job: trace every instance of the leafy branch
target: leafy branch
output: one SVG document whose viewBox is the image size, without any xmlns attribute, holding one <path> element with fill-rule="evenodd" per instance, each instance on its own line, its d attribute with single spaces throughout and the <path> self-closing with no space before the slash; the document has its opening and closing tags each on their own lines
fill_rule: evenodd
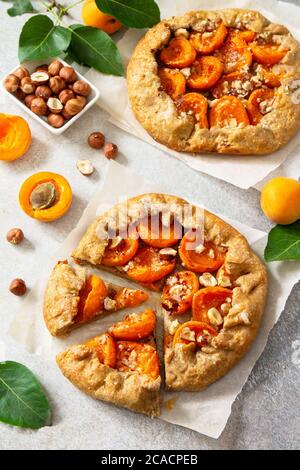
<svg viewBox="0 0 300 470">
<path fill-rule="evenodd" d="M 78 0 L 67 7 L 57 1 L 38 1 L 42 11 L 36 12 L 30 0 L 12 0 L 12 5 L 6 12 L 11 16 L 17 16 L 26 13 L 36 13 L 24 25 L 20 34 L 18 54 L 20 62 L 31 60 L 42 60 L 52 57 L 56 57 L 62 54 L 67 54 L 79 63 L 93 68 L 105 74 L 120 76 L 124 75 L 124 70 L 120 54 L 114 41 L 109 35 L 99 28 L 77 24 L 73 25 L 66 25 L 63 20 L 64 16 L 69 15 L 69 11 L 84 0 Z M 103 13 L 113 16 L 125 26 L 135 28 L 144 28 L 151 27 L 161 20 L 159 8 L 154 0 L 96 0 L 96 6 Z"/>
</svg>

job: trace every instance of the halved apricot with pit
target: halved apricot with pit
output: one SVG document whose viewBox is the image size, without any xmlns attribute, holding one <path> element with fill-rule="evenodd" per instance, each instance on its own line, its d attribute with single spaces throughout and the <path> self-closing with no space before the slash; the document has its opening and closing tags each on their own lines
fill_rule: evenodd
<svg viewBox="0 0 300 470">
<path fill-rule="evenodd" d="M 212 272 L 218 269 L 223 264 L 225 257 L 225 248 L 217 246 L 211 242 L 206 242 L 203 244 L 199 242 L 198 246 L 194 246 L 197 244 L 197 236 L 200 238 L 196 230 L 190 230 L 185 234 L 180 243 L 179 248 L 179 256 L 184 266 L 188 269 L 192 271 L 201 273 L 206 272 Z"/>
<path fill-rule="evenodd" d="M 184 94 L 178 106 L 180 111 L 190 114 L 194 116 L 200 128 L 208 128 L 208 119 L 207 115 L 208 105 L 207 99 L 199 93 L 195 92 Z"/>
<path fill-rule="evenodd" d="M 192 45 L 196 50 L 198 52 L 202 54 L 212 54 L 215 50 L 219 49 L 224 42 L 226 38 L 228 31 L 224 23 L 220 22 L 215 31 L 209 32 L 202 32 L 204 33 L 196 32 L 192 32 L 189 39 Z"/>
<path fill-rule="evenodd" d="M 162 63 L 170 68 L 184 68 L 189 66 L 195 61 L 197 53 L 193 46 L 187 39 L 182 36 L 180 36 L 172 39 L 166 47 L 161 51 L 160 55 L 160 59 Z"/>
<path fill-rule="evenodd" d="M 119 244 L 115 247 L 108 246 L 105 250 L 101 263 L 102 264 L 109 267 L 116 266 L 122 266 L 126 264 L 129 260 L 133 258 L 137 251 L 139 246 L 138 240 L 134 238 L 127 238 L 121 240 Z"/>
<path fill-rule="evenodd" d="M 210 126 L 212 127 L 216 126 L 223 127 L 231 126 L 234 121 L 235 127 L 241 124 L 246 125 L 250 124 L 249 118 L 246 110 L 242 102 L 237 98 L 233 96 L 225 96 L 220 98 L 216 104 L 211 108 L 209 116 Z"/>
<path fill-rule="evenodd" d="M 174 257 L 160 254 L 159 249 L 149 246 L 145 246 L 140 248 L 135 256 L 126 267 L 127 276 L 138 282 L 145 283 L 152 283 L 161 279 L 172 272 L 174 270 L 176 262 Z"/>
<path fill-rule="evenodd" d="M 167 94 L 174 100 L 178 99 L 182 95 L 185 93 L 186 87 L 186 80 L 184 76 L 181 72 L 165 68 L 158 69 L 158 75 L 160 79 L 162 87 Z"/>
<path fill-rule="evenodd" d="M 156 216 L 146 217 L 139 222 L 138 229 L 139 234 L 142 240 L 147 244 L 154 247 L 161 248 L 170 247 L 176 244 L 181 237 L 182 232 L 182 228 L 180 224 L 176 221 L 171 222 L 168 226 L 163 224 L 160 215 Z"/>
<path fill-rule="evenodd" d="M 198 276 L 194 272 L 190 271 L 179 271 L 168 278 L 164 287 L 162 295 L 162 307 L 170 313 L 175 315 L 184 313 L 190 309 L 191 307 L 193 295 L 198 291 L 199 287 L 199 283 Z"/>
<path fill-rule="evenodd" d="M 251 125 L 256 125 L 260 122 L 264 115 L 271 111 L 275 93 L 274 90 L 261 88 L 254 91 L 250 96 L 248 100 L 247 108 L 250 119 Z"/>
<path fill-rule="evenodd" d="M 280 46 L 272 44 L 265 44 L 251 43 L 251 48 L 253 55 L 254 60 L 261 64 L 269 65 L 273 65 L 279 63 L 285 56 L 288 51 L 286 49 L 282 49 Z"/>
<path fill-rule="evenodd" d="M 228 300 L 231 301 L 232 295 L 232 290 L 226 288 L 220 287 L 208 287 L 199 290 L 193 297 L 192 308 L 192 319 L 202 322 L 210 323 L 208 312 L 210 308 L 216 308 L 223 317 L 224 315 L 220 308 L 223 303 L 228 303 Z"/>
<path fill-rule="evenodd" d="M 141 314 L 132 314 L 128 315 L 121 321 L 112 326 L 109 331 L 113 337 L 117 340 L 126 340 L 133 341 L 137 340 L 144 339 L 153 334 L 156 324 L 156 316 L 155 311 L 151 309 L 147 309 Z"/>
<path fill-rule="evenodd" d="M 122 372 L 135 371 L 142 375 L 146 375 L 155 380 L 159 377 L 160 371 L 160 367 L 158 355 L 156 349 L 152 345 L 133 341 L 117 341 L 117 361 L 116 366 L 118 370 Z"/>
<path fill-rule="evenodd" d="M 197 90 L 205 90 L 209 89 L 215 85 L 218 81 L 223 73 L 224 67 L 221 61 L 217 58 L 213 56 L 202 56 L 198 60 L 192 68 L 191 74 L 187 80 L 187 83 L 190 88 Z"/>
</svg>

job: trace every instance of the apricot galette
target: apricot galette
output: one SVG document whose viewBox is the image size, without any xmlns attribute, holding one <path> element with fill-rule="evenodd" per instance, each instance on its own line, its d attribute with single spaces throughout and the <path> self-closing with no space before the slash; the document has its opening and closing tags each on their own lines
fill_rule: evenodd
<svg viewBox="0 0 300 470">
<path fill-rule="evenodd" d="M 236 154 L 265 154 L 273 152 L 287 143 L 300 127 L 300 110 L 299 101 L 295 95 L 300 77 L 300 48 L 296 41 L 284 26 L 273 24 L 256 11 L 237 9 L 229 9 L 217 11 L 197 11 L 163 21 L 148 31 L 138 44 L 129 63 L 127 77 L 130 102 L 137 119 L 154 139 L 172 149 L 187 152 L 212 152 Z"/>
<path fill-rule="evenodd" d="M 73 329 L 81 326 L 108 314 L 125 308 L 129 308 L 137 306 L 148 299 L 147 293 L 143 291 L 104 282 L 99 276 L 87 273 L 85 268 L 77 267 L 75 269 L 66 261 L 57 263 L 54 268 L 48 282 L 45 293 L 44 300 L 44 318 L 47 328 L 53 336 L 60 336 L 68 333 Z"/>
<path fill-rule="evenodd" d="M 103 400 L 153 417 L 159 415 L 159 392 L 161 381 L 159 360 L 154 339 L 156 322 L 156 315 L 154 311 L 149 309 L 140 314 L 132 314 L 125 317 L 123 321 L 117 323 L 111 327 L 109 331 L 89 340 L 82 344 L 76 345 L 57 355 L 57 362 L 63 374 L 76 386 L 96 399 Z"/>
<path fill-rule="evenodd" d="M 215 381 L 230 370 L 245 353 L 255 338 L 263 311 L 267 289 L 267 274 L 264 266 L 251 249 L 245 238 L 232 227 L 210 212 L 201 209 L 177 197 L 161 194 L 146 194 L 115 205 L 92 223 L 73 254 L 74 260 L 80 264 L 86 263 L 129 279 L 161 293 L 165 328 L 165 363 L 166 385 L 171 390 L 200 390 Z"/>
</svg>

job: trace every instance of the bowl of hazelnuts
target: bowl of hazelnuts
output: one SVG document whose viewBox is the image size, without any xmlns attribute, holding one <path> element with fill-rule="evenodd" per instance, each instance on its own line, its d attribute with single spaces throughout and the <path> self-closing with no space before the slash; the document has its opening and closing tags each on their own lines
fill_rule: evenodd
<svg viewBox="0 0 300 470">
<path fill-rule="evenodd" d="M 87 80 L 72 67 L 61 59 L 51 59 L 46 63 L 39 65 L 34 62 L 23 64 L 16 68 L 2 80 L 2 86 L 14 100 L 34 118 L 54 134 L 60 134 L 63 132 L 87 111 L 99 98 L 99 91 L 92 83 Z"/>
</svg>

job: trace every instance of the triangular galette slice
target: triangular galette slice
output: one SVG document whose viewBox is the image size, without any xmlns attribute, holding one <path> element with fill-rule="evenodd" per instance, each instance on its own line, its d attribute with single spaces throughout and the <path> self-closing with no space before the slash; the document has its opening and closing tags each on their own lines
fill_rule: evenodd
<svg viewBox="0 0 300 470">
<path fill-rule="evenodd" d="M 60 336 L 68 333 L 73 329 L 108 314 L 125 308 L 129 308 L 137 306 L 148 299 L 147 293 L 143 291 L 125 287 L 112 283 L 107 283 L 98 276 L 88 274 L 86 269 L 82 267 L 73 268 L 67 261 L 57 263 L 54 268 L 48 282 L 45 293 L 44 300 L 44 319 L 48 329 L 53 336 Z"/>
<path fill-rule="evenodd" d="M 159 398 L 159 393 L 161 382 L 159 360 L 154 337 L 156 322 L 156 315 L 154 310 L 149 309 L 140 314 L 131 314 L 126 316 L 123 321 L 117 323 L 111 327 L 109 331 L 89 340 L 82 344 L 76 345 L 57 355 L 57 362 L 62 372 L 73 384 L 92 397 L 154 417 L 159 415 L 160 411 Z"/>
</svg>

